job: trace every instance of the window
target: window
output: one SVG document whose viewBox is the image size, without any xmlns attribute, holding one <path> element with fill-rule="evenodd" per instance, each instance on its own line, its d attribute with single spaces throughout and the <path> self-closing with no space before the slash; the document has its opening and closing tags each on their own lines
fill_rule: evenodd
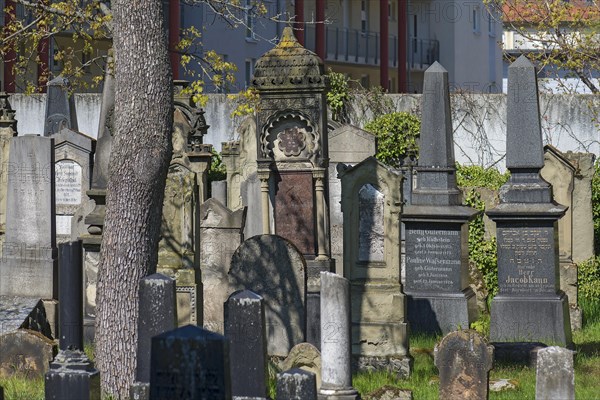
<svg viewBox="0 0 600 400">
<path fill-rule="evenodd" d="M 472 11 L 472 23 L 473 33 L 478 34 L 480 33 L 480 11 L 479 7 L 475 7 Z"/>
<path fill-rule="evenodd" d="M 246 38 L 254 40 L 255 36 L 254 29 L 255 29 L 254 22 L 254 18 L 255 18 L 253 9 L 252 0 L 246 0 L 245 7 L 245 14 L 246 34 Z"/>
<path fill-rule="evenodd" d="M 368 5 L 366 0 L 361 0 L 361 31 L 365 33 L 368 29 Z"/>
<path fill-rule="evenodd" d="M 395 4 L 392 0 L 388 1 L 388 19 L 394 22 L 396 13 L 395 12 Z"/>
<path fill-rule="evenodd" d="M 245 64 L 245 89 L 249 88 L 252 84 L 252 79 L 254 71 L 255 59 L 246 59 Z"/>
</svg>

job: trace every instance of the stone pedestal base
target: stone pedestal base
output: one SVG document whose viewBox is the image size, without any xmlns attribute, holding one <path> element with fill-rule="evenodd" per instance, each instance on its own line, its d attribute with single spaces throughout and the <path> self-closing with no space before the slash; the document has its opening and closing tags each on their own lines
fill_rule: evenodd
<svg viewBox="0 0 600 400">
<path fill-rule="evenodd" d="M 130 400 L 149 400 L 150 394 L 150 384 L 142 382 L 135 382 L 130 388 Z"/>
<path fill-rule="evenodd" d="M 409 356 L 359 356 L 353 355 L 353 370 L 360 372 L 382 370 L 387 370 L 396 374 L 398 378 L 408 378 L 411 373 L 413 365 L 413 358 Z"/>
<path fill-rule="evenodd" d="M 322 387 L 319 391 L 318 396 L 318 400 L 359 400 L 360 396 L 356 390 L 352 388 L 346 389 L 327 389 Z"/>
<path fill-rule="evenodd" d="M 45 398 L 51 400 L 73 399 L 90 400 L 100 400 L 100 381 L 99 372 L 94 368 L 92 364 L 84 353 L 80 351 L 75 351 L 68 350 L 61 351 L 50 365 L 50 370 L 45 376 Z"/>
<path fill-rule="evenodd" d="M 439 294 L 427 293 L 406 293 L 408 300 L 408 320 L 411 328 L 411 332 L 419 332 L 435 334 L 446 334 L 458 329 L 470 329 L 470 323 L 477 319 L 477 308 L 475 294 L 469 286 L 460 293 L 443 293 Z"/>
<path fill-rule="evenodd" d="M 306 312 L 307 320 L 305 341 L 313 345 L 320 350 L 321 348 L 321 336 L 320 299 L 320 272 L 335 272 L 335 260 L 331 259 L 326 260 L 306 260 L 307 264 L 307 297 Z"/>
<path fill-rule="evenodd" d="M 572 346 L 572 340 L 568 300 L 564 292 L 560 292 L 554 297 L 538 297 L 534 298 L 497 296 L 493 299 L 491 307 L 490 340 L 494 342 L 525 341 L 539 341 L 549 345 L 554 344 L 566 347 Z"/>
</svg>

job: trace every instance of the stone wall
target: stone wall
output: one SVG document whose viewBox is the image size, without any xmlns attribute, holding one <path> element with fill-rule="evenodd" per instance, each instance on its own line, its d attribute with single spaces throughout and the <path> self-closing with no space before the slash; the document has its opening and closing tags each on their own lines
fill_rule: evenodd
<svg viewBox="0 0 600 400">
<path fill-rule="evenodd" d="M 452 95 L 455 154 L 457 161 L 464 164 L 480 164 L 488 166 L 500 160 L 505 151 L 506 125 L 506 95 L 500 94 Z M 558 95 L 540 94 L 540 109 L 542 116 L 542 127 L 545 144 L 551 144 L 563 152 L 568 151 L 589 152 L 600 154 L 600 142 L 598 142 L 598 129 L 594 122 L 591 110 L 600 110 L 600 97 L 589 95 Z M 209 100 L 205 108 L 207 124 L 211 126 L 203 142 L 215 145 L 216 150 L 220 151 L 222 142 L 236 139 L 235 130 L 243 118 L 230 118 L 235 105 L 228 101 L 226 95 L 216 94 L 209 96 Z M 26 96 L 21 94 L 14 94 L 10 100 L 16 112 L 19 134 L 42 132 L 44 123 L 45 95 Z M 76 94 L 75 100 L 79 131 L 96 138 L 100 105 L 100 94 Z M 387 96 L 396 111 L 418 111 L 421 95 L 407 95 L 393 94 Z M 365 105 L 356 100 L 351 107 L 350 118 L 352 124 L 362 127 L 373 117 Z M 496 164 L 503 169 L 503 160 Z"/>
</svg>

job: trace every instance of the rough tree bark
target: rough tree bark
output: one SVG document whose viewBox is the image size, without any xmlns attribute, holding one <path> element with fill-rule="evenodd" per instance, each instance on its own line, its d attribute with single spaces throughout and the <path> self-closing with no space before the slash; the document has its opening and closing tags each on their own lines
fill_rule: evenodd
<svg viewBox="0 0 600 400">
<path fill-rule="evenodd" d="M 97 366 L 101 373 L 101 384 L 103 393 L 119 399 L 128 398 L 128 390 L 135 377 L 137 336 L 136 332 L 138 312 L 137 295 L 139 280 L 155 270 L 166 174 L 171 156 L 172 94 L 172 76 L 168 56 L 167 41 L 161 0 L 116 0 L 112 2 L 113 14 L 113 44 L 115 59 L 115 133 L 110 163 L 106 214 L 97 287 L 96 354 Z"/>
</svg>

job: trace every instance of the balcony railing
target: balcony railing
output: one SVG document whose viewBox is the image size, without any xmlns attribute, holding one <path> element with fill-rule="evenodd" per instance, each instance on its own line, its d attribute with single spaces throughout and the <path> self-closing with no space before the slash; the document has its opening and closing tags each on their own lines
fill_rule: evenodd
<svg viewBox="0 0 600 400">
<path fill-rule="evenodd" d="M 326 61 L 333 61 L 371 65 L 379 65 L 381 56 L 380 47 L 380 32 L 375 32 L 333 27 L 326 27 L 325 33 Z M 407 57 L 410 67 L 414 69 L 426 67 L 439 59 L 439 42 L 435 40 L 410 38 Z M 388 47 L 389 61 L 389 67 L 398 67 L 398 36 L 389 34 Z M 308 49 L 315 51 L 315 26 L 306 26 L 305 31 L 305 44 Z"/>
</svg>

